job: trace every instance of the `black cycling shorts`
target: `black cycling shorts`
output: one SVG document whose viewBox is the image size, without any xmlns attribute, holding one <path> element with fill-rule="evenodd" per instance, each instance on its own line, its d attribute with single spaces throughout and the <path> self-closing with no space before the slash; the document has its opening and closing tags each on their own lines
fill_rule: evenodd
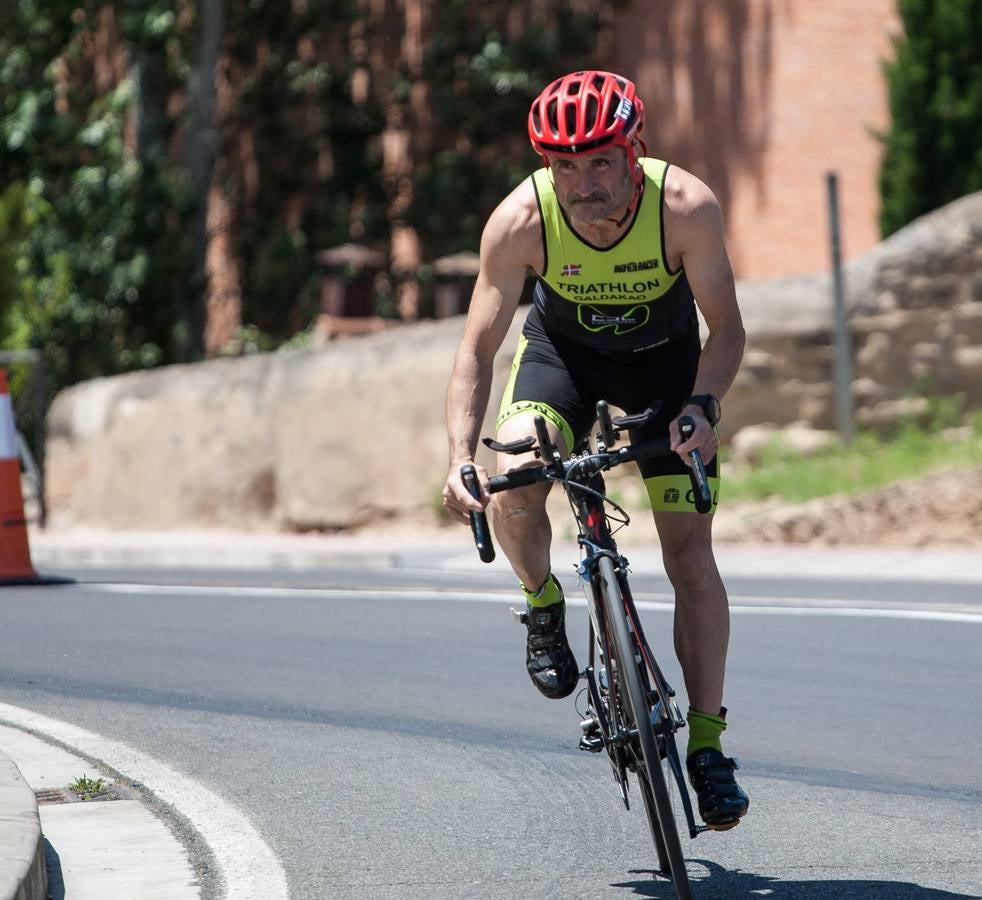
<svg viewBox="0 0 982 900">
<path fill-rule="evenodd" d="M 535 308 L 531 310 L 525 323 L 502 400 L 496 426 L 522 413 L 541 414 L 560 430 L 568 451 L 589 435 L 596 418 L 596 400 L 603 399 L 628 414 L 640 413 L 650 405 L 661 403 L 654 421 L 646 427 L 640 439 L 667 437 L 669 423 L 676 418 L 694 385 L 701 349 L 698 326 L 663 345 L 644 352 L 615 354 L 601 351 L 547 333 Z M 674 454 L 642 461 L 639 465 L 653 511 L 695 511 L 688 466 Z M 707 467 L 715 507 L 718 494 L 718 453 Z"/>
</svg>

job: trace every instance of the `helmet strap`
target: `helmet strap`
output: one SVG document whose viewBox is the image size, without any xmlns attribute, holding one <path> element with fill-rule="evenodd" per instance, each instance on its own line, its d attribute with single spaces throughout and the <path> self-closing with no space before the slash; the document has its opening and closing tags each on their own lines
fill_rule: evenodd
<svg viewBox="0 0 982 900">
<path fill-rule="evenodd" d="M 636 183 L 635 190 L 623 216 L 619 219 L 607 218 L 606 221 L 613 222 L 616 227 L 621 227 L 635 211 L 643 193 L 643 180 Z"/>
</svg>

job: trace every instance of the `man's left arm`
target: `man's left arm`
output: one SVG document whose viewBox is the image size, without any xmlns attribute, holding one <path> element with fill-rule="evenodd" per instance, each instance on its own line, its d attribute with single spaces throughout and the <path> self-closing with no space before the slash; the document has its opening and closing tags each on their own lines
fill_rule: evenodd
<svg viewBox="0 0 982 900">
<path fill-rule="evenodd" d="M 732 384 L 741 363 L 745 344 L 745 333 L 737 301 L 733 274 L 725 247 L 723 220 L 719 204 L 710 189 L 692 175 L 691 182 L 685 186 L 685 202 L 671 217 L 673 244 L 679 249 L 683 266 L 697 304 L 708 326 L 708 335 L 701 354 L 692 395 L 709 394 L 721 401 Z M 698 449 L 707 464 L 717 453 L 718 443 L 715 431 L 709 423 L 701 406 L 689 404 L 681 412 L 692 417 L 697 427 L 688 441 L 681 441 L 676 420 L 669 427 L 674 448 L 686 462 L 692 449 Z"/>
</svg>

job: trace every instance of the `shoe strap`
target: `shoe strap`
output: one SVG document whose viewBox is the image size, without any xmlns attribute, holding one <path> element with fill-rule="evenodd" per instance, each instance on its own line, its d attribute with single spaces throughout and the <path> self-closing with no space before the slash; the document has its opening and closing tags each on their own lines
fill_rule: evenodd
<svg viewBox="0 0 982 900">
<path fill-rule="evenodd" d="M 719 755 L 718 756 L 704 751 L 696 751 L 693 757 L 692 767 L 698 772 L 706 772 L 723 769 L 733 771 L 740 768 L 736 759 Z"/>
<path fill-rule="evenodd" d="M 542 634 L 529 634 L 527 641 L 528 649 L 534 652 L 545 652 L 555 648 L 559 647 L 563 644 L 564 634 L 560 630 Z"/>
<path fill-rule="evenodd" d="M 527 612 L 527 626 L 530 632 L 534 634 L 561 630 L 564 623 L 564 603 L 558 603 L 545 607 L 528 607 Z"/>
</svg>

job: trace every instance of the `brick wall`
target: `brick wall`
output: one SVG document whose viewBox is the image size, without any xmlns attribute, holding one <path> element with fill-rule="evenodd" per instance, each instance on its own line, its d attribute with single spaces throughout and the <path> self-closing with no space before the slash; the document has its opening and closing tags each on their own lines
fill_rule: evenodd
<svg viewBox="0 0 982 900">
<path fill-rule="evenodd" d="M 615 36 L 601 64 L 634 77 L 648 109 L 646 134 L 651 154 L 672 160 L 705 180 L 718 195 L 727 219 L 729 249 L 738 278 L 753 279 L 825 270 L 829 264 L 825 172 L 839 171 L 844 257 L 855 258 L 878 243 L 878 170 L 881 148 L 871 132 L 888 124 L 887 98 L 881 63 L 892 55 L 890 37 L 901 29 L 893 0 L 736 0 L 671 3 L 666 0 L 632 0 L 616 17 Z"/>
</svg>

